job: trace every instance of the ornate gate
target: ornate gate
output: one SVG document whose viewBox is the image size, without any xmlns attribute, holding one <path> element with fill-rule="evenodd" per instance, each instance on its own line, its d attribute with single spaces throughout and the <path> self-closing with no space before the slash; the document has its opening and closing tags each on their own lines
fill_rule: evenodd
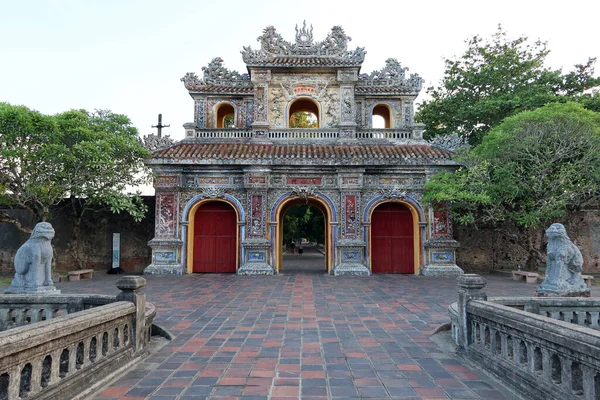
<svg viewBox="0 0 600 400">
<path fill-rule="evenodd" d="M 414 273 L 414 241 L 413 218 L 410 210 L 401 204 L 389 202 L 379 205 L 373 212 L 371 221 L 371 251 L 372 273 L 391 273 L 410 274 Z"/>
<path fill-rule="evenodd" d="M 224 202 L 210 202 L 200 206 L 195 214 L 194 233 L 193 272 L 206 273 L 236 273 L 236 238 L 237 220 L 235 210 L 228 204 Z"/>
</svg>

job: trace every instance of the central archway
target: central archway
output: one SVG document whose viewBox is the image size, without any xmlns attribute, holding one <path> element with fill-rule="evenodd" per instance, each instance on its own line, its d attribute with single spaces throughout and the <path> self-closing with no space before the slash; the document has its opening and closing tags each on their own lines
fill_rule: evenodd
<svg viewBox="0 0 600 400">
<path fill-rule="evenodd" d="M 281 272 L 283 268 L 283 218 L 287 210 L 292 207 L 298 205 L 311 205 L 316 207 L 324 214 L 325 244 L 324 248 L 325 252 L 325 261 L 324 272 L 329 273 L 333 270 L 333 258 L 334 254 L 333 247 L 333 230 L 332 226 L 333 216 L 333 212 L 326 201 L 317 197 L 311 197 L 306 198 L 294 197 L 289 197 L 276 204 L 273 214 L 275 218 L 274 240 L 271 242 L 274 244 L 275 254 L 274 256 L 276 271 Z"/>
</svg>

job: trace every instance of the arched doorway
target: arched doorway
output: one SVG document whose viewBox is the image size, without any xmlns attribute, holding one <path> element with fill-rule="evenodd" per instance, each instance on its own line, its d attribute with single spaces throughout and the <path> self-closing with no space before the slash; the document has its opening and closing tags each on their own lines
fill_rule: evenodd
<svg viewBox="0 0 600 400">
<path fill-rule="evenodd" d="M 401 203 L 393 202 L 387 202 L 379 205 L 373 210 L 371 217 L 371 265 L 372 273 L 384 273 L 411 274 L 415 273 L 415 234 L 413 214 L 410 209 Z"/>
<path fill-rule="evenodd" d="M 235 209 L 227 203 L 222 201 L 211 201 L 201 204 L 195 211 L 194 220 L 193 238 L 188 239 L 193 242 L 192 267 L 192 272 L 199 273 L 235 273 L 237 265 L 237 215 Z"/>
<path fill-rule="evenodd" d="M 334 253 L 332 247 L 333 229 L 330 223 L 334 220 L 331 208 L 325 201 L 317 197 L 299 198 L 294 198 L 290 197 L 277 205 L 274 211 L 276 225 L 274 242 L 272 242 L 275 246 L 275 257 L 276 271 L 280 272 L 284 269 L 283 264 L 283 260 L 284 216 L 287 210 L 296 205 L 311 205 L 316 207 L 323 213 L 324 219 L 324 242 L 325 259 L 323 272 L 330 273 L 333 269 L 333 257 Z"/>
</svg>

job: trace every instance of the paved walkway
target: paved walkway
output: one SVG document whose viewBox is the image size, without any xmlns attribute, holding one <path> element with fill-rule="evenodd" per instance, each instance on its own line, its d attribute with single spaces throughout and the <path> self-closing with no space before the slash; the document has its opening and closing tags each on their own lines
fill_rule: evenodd
<svg viewBox="0 0 600 400">
<path fill-rule="evenodd" d="M 285 274 L 269 277 L 243 277 L 226 274 L 200 274 L 162 277 L 148 276 L 145 290 L 149 301 L 155 304 L 158 314 L 155 322 L 173 333 L 175 339 L 97 395 L 98 400 L 169 399 L 345 399 L 368 398 L 425 399 L 503 399 L 502 393 L 479 372 L 470 369 L 456 356 L 444 352 L 430 339 L 434 329 L 448 321 L 447 306 L 457 298 L 454 279 L 399 275 L 383 275 L 361 278 L 327 276 L 318 269 L 312 272 L 298 270 L 300 264 L 322 265 L 322 258 L 304 255 L 284 258 Z M 114 283 L 120 276 L 98 274 L 93 280 L 57 284 L 64 293 L 118 293 Z M 509 277 L 489 276 L 488 295 L 530 295 L 536 286 L 511 281 Z"/>
</svg>

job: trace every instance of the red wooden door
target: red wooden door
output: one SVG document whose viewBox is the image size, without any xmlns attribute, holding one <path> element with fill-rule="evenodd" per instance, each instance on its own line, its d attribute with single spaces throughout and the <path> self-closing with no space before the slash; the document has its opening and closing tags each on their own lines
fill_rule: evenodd
<svg viewBox="0 0 600 400">
<path fill-rule="evenodd" d="M 194 233 L 193 272 L 208 273 L 222 273 L 224 272 L 235 273 L 236 267 L 236 238 L 237 220 L 235 211 L 230 205 L 224 202 L 210 202 L 199 207 L 195 215 Z"/>
<path fill-rule="evenodd" d="M 371 264 L 373 273 L 391 273 L 410 274 L 414 273 L 414 245 L 413 218 L 409 209 L 401 204 L 395 203 L 384 203 L 376 208 L 372 214 L 371 229 Z"/>
</svg>

